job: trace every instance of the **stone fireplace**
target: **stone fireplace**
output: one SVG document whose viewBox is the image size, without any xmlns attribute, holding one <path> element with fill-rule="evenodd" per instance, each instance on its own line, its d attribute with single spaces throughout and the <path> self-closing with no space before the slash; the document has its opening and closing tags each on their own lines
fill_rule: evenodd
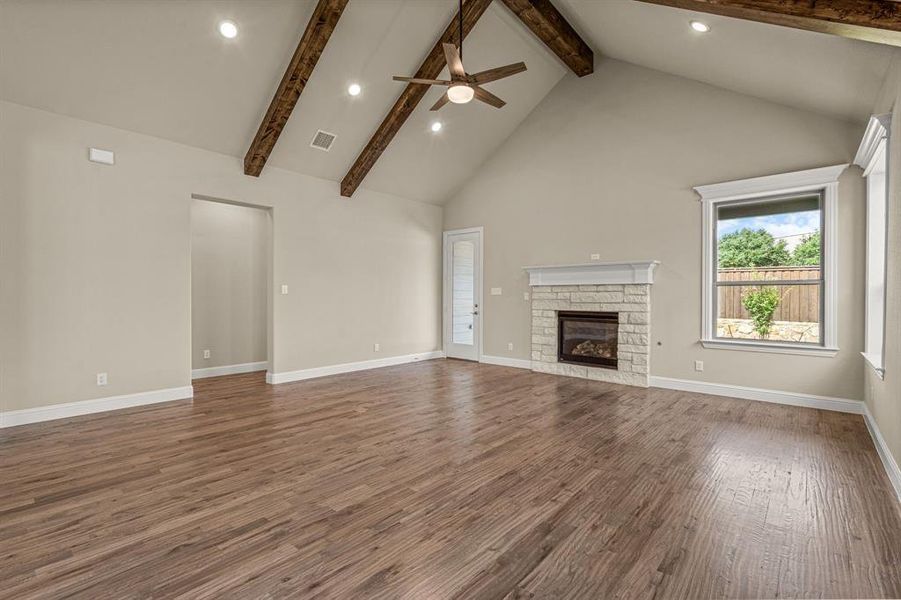
<svg viewBox="0 0 901 600">
<path fill-rule="evenodd" d="M 657 261 L 629 263 L 595 263 L 525 268 L 530 274 L 532 319 L 531 355 L 533 371 L 557 374 L 643 387 L 648 387 L 650 343 L 650 287 Z"/>
</svg>

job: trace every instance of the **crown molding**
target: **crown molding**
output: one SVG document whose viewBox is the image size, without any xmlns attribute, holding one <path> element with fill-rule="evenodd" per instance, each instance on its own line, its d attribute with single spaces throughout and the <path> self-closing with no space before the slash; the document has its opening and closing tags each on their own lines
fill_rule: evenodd
<svg viewBox="0 0 901 600">
<path fill-rule="evenodd" d="M 837 182 L 839 177 L 850 164 L 846 163 L 832 166 L 746 179 L 699 186 L 693 188 L 701 197 L 702 201 L 706 202 L 713 201 L 717 202 L 742 199 L 756 196 L 798 192 L 822 188 Z"/>
<path fill-rule="evenodd" d="M 889 137 L 891 124 L 891 114 L 882 114 L 884 115 L 871 116 L 857 152 L 853 163 L 865 170 L 868 170 L 881 142 Z"/>
</svg>

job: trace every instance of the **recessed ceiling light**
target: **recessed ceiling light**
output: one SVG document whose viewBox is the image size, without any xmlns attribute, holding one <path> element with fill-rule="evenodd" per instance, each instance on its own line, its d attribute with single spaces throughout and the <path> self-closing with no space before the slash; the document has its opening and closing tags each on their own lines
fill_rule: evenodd
<svg viewBox="0 0 901 600">
<path fill-rule="evenodd" d="M 705 33 L 710 31 L 710 27 L 705 23 L 698 21 L 691 21 L 690 24 L 691 28 L 696 32 Z"/>
<path fill-rule="evenodd" d="M 348 94 L 352 96 L 358 96 L 361 92 L 361 86 L 356 83 L 352 83 L 348 88 Z"/>
<path fill-rule="evenodd" d="M 436 121 L 432 123 L 430 128 L 432 132 L 436 133 L 440 131 L 442 128 L 442 123 L 438 121 Z"/>
<path fill-rule="evenodd" d="M 232 39 L 236 37 L 238 32 L 237 26 L 233 21 L 226 20 L 219 23 L 218 29 L 220 34 L 225 38 Z"/>
</svg>

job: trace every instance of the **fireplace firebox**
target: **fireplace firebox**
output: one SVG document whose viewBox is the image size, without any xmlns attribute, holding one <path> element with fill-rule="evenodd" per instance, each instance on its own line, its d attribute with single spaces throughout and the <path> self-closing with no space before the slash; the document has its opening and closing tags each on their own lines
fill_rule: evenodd
<svg viewBox="0 0 901 600">
<path fill-rule="evenodd" d="M 618 312 L 558 311 L 558 362 L 579 364 L 613 369 L 617 369 Z"/>
</svg>

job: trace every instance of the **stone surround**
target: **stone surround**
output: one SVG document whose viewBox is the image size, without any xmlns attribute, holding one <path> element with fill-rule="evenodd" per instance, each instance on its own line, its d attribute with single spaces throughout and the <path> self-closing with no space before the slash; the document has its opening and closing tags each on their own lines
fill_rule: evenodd
<svg viewBox="0 0 901 600">
<path fill-rule="evenodd" d="M 537 285 L 531 287 L 532 326 L 531 331 L 532 371 L 543 372 L 643 387 L 648 387 L 650 324 L 650 284 L 601 284 L 597 285 Z M 614 369 L 561 363 L 557 361 L 557 311 L 619 312 L 618 347 L 618 368 Z"/>
</svg>

